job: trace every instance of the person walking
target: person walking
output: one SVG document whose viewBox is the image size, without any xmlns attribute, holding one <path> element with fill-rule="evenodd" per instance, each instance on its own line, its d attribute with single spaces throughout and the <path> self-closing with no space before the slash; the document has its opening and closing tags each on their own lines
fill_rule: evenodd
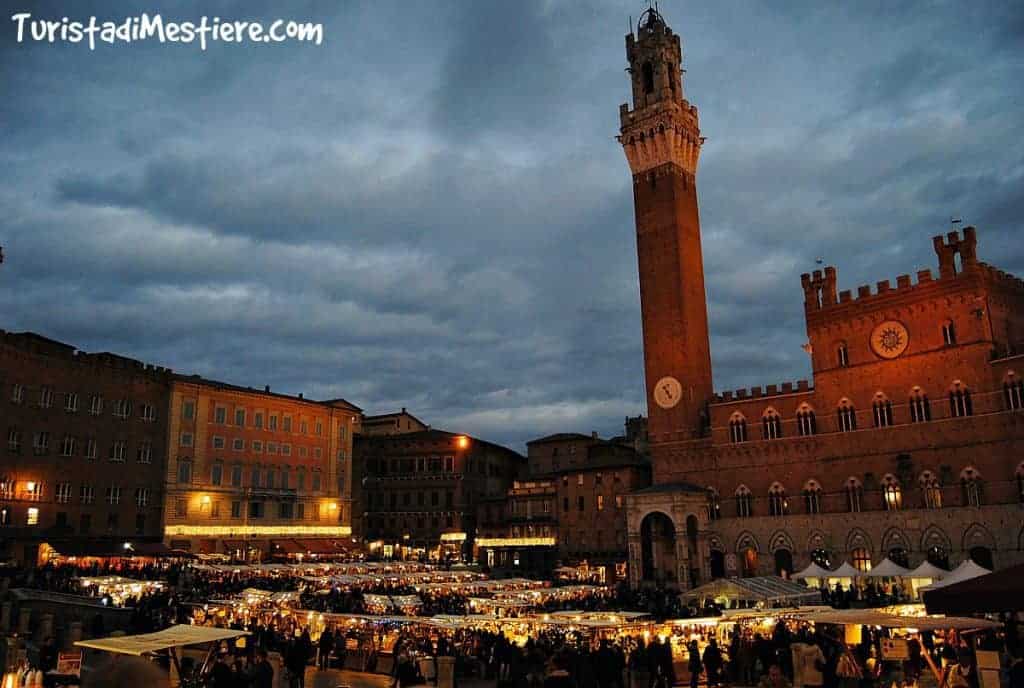
<svg viewBox="0 0 1024 688">
<path fill-rule="evenodd" d="M 699 684 L 701 674 L 703 670 L 703 665 L 698 644 L 696 640 L 691 640 L 688 646 L 688 668 L 690 676 L 689 682 L 690 688 L 697 688 Z"/>
<path fill-rule="evenodd" d="M 723 664 L 723 658 L 717 643 L 717 639 L 712 637 L 704 651 L 703 656 L 703 663 L 707 678 L 707 684 L 709 688 L 717 688 L 720 684 L 720 675 Z"/>
<path fill-rule="evenodd" d="M 334 648 L 335 641 L 333 632 L 329 629 L 325 629 L 320 636 L 318 644 L 318 668 L 322 671 L 327 670 L 330 666 L 330 656 Z"/>
</svg>

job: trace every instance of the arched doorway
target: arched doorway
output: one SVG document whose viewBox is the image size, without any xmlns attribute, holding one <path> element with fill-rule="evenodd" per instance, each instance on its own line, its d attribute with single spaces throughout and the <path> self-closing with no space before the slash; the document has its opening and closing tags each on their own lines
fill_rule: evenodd
<svg viewBox="0 0 1024 688">
<path fill-rule="evenodd" d="M 994 570 L 992 551 L 988 548 L 983 546 L 977 546 L 970 549 L 969 554 L 971 560 L 980 566 L 989 570 Z"/>
<path fill-rule="evenodd" d="M 662 512 L 652 512 L 645 517 L 641 523 L 642 577 L 643 581 L 659 583 L 676 582 L 676 565 L 675 544 L 676 532 L 672 520 Z"/>
<path fill-rule="evenodd" d="M 936 545 L 929 548 L 926 553 L 926 558 L 928 562 L 940 568 L 948 570 L 950 569 L 949 562 L 949 555 L 947 550 L 943 547 Z"/>
<path fill-rule="evenodd" d="M 777 549 L 774 553 L 774 566 L 775 574 L 783 578 L 789 578 L 793 572 L 793 559 L 791 550 L 783 549 Z"/>
<path fill-rule="evenodd" d="M 699 525 L 696 516 L 692 515 L 687 516 L 685 523 L 686 531 L 686 542 L 689 566 L 689 586 L 695 587 L 701 584 L 701 573 L 699 552 L 698 545 L 698 533 Z"/>
<path fill-rule="evenodd" d="M 722 551 L 716 550 L 711 550 L 710 555 L 710 574 L 712 579 L 724 578 L 726 576 L 725 559 L 725 555 Z"/>
</svg>

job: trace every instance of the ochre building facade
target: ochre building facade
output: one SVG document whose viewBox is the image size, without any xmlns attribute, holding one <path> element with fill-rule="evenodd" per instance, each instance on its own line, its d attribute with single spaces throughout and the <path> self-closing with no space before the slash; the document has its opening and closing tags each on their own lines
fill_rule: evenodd
<svg viewBox="0 0 1024 688">
<path fill-rule="evenodd" d="M 840 290 L 834 266 L 800 277 L 813 379 L 713 394 L 695 176 L 701 142 L 696 108 L 682 98 L 680 40 L 653 9 L 626 39 L 633 89 L 633 108 L 622 105 L 620 138 L 633 175 L 653 485 L 628 496 L 630 582 L 690 587 L 714 577 L 790 573 L 814 561 L 833 568 L 846 559 L 863 570 L 887 557 L 912 567 L 926 559 L 948 568 L 967 558 L 996 569 L 1024 560 L 1024 355 L 1024 282 L 980 260 L 978 233 L 971 227 L 932 239 L 939 267 L 852 290 Z"/>
</svg>

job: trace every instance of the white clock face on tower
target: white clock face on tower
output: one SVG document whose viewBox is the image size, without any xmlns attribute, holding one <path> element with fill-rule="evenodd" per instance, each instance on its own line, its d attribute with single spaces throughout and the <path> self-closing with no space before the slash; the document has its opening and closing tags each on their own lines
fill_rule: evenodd
<svg viewBox="0 0 1024 688">
<path fill-rule="evenodd" d="M 664 409 L 668 409 L 677 405 L 681 399 L 682 391 L 680 382 L 675 378 L 671 376 L 665 376 L 656 383 L 654 390 L 654 399 L 657 404 Z"/>
</svg>

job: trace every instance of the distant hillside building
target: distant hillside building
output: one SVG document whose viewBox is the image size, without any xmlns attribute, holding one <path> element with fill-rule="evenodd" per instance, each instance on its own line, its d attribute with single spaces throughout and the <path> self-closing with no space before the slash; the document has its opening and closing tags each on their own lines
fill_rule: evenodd
<svg viewBox="0 0 1024 688">
<path fill-rule="evenodd" d="M 367 437 L 375 437 L 408 433 L 428 430 L 429 426 L 411 414 L 403 407 L 400 412 L 377 415 L 364 416 L 361 425 L 360 434 Z"/>
</svg>

